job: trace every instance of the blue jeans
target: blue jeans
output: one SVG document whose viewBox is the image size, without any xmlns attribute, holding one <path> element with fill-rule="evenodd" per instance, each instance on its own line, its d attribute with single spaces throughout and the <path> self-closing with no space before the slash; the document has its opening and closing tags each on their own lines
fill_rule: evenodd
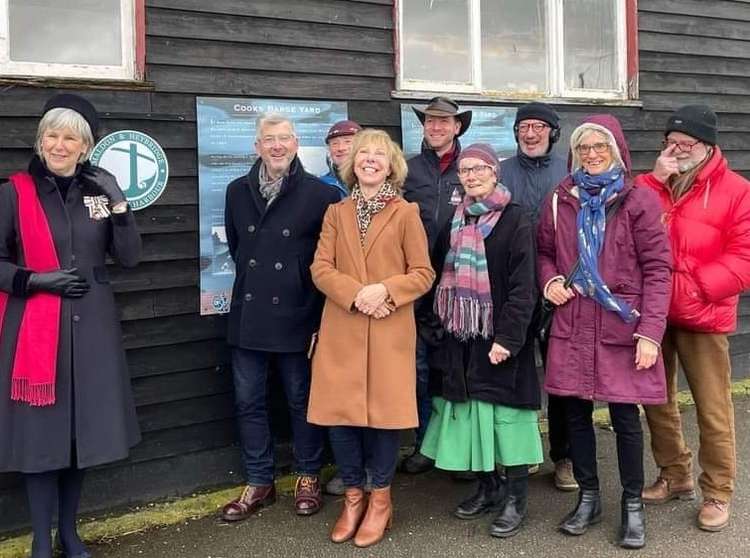
<svg viewBox="0 0 750 558">
<path fill-rule="evenodd" d="M 329 437 L 338 470 L 343 482 L 346 487 L 363 487 L 366 479 L 366 470 L 370 472 L 373 488 L 381 488 L 390 486 L 397 466 L 400 441 L 400 430 L 391 430 L 362 427 L 335 426 L 329 428 Z"/>
<path fill-rule="evenodd" d="M 429 391 L 429 384 L 430 370 L 428 362 L 428 354 L 429 346 L 417 335 L 416 346 L 416 376 L 417 382 L 416 386 L 418 419 L 419 423 L 416 432 L 416 449 L 420 447 L 424 437 L 432 411 L 431 397 Z"/>
<path fill-rule="evenodd" d="M 306 418 L 310 384 L 310 365 L 305 353 L 276 353 L 232 348 L 232 359 L 236 409 L 242 458 L 248 485 L 266 486 L 273 483 L 275 469 L 273 443 L 269 423 L 267 399 L 267 383 L 269 363 L 273 361 L 282 381 L 288 404 L 291 421 L 295 467 L 297 473 L 307 475 L 318 475 L 322 464 L 324 433 L 322 428 L 308 423 Z"/>
</svg>

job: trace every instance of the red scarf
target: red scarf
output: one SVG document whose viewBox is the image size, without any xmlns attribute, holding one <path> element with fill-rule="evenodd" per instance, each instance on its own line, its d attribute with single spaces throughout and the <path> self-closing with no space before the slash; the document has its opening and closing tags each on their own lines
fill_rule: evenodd
<svg viewBox="0 0 750 558">
<path fill-rule="evenodd" d="M 55 386 L 61 305 L 61 296 L 38 291 L 27 298 L 17 339 L 11 381 L 11 399 L 28 403 L 33 406 L 47 406 L 55 403 Z M 17 193 L 20 236 L 25 259 L 25 267 L 35 272 L 47 272 L 60 268 L 49 224 L 39 199 L 33 179 L 28 173 L 18 173 L 9 177 Z M 0 330 L 1 332 L 9 295 L 0 291 Z"/>
</svg>

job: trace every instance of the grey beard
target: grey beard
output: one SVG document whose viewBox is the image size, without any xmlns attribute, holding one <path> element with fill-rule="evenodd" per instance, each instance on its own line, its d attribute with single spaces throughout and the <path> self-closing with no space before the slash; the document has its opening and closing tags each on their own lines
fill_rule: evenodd
<svg viewBox="0 0 750 558">
<path fill-rule="evenodd" d="M 683 174 L 690 171 L 700 164 L 703 161 L 697 161 L 687 160 L 683 162 L 678 162 L 678 169 L 681 174 Z"/>
</svg>

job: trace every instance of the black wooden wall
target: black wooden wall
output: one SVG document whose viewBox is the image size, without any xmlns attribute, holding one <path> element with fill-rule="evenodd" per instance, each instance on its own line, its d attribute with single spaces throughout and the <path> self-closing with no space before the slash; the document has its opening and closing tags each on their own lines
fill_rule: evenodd
<svg viewBox="0 0 750 558">
<path fill-rule="evenodd" d="M 92 509 L 188 493 L 197 488 L 242 481 L 234 438 L 231 377 L 226 366 L 223 317 L 199 317 L 195 95 L 204 95 L 348 100 L 350 117 L 364 125 L 384 128 L 396 138 L 400 136 L 399 103 L 391 99 L 394 82 L 393 1 L 387 0 L 147 0 L 147 80 L 154 87 L 124 90 L 71 87 L 89 97 L 104 114 L 104 132 L 133 128 L 150 134 L 166 149 L 172 175 L 166 191 L 156 204 L 136 214 L 144 236 L 144 262 L 134 271 L 113 270 L 115 288 L 122 313 L 124 335 L 144 440 L 126 461 L 90 472 L 86 486 L 84 507 Z M 607 111 L 620 117 L 627 132 L 636 169 L 647 170 L 654 160 L 664 122 L 672 109 L 684 103 L 707 102 L 720 113 L 721 144 L 734 168 L 750 177 L 750 1 L 640 0 L 639 17 L 641 107 L 558 105 L 568 131 L 584 113 Z M 0 84 L 0 177 L 27 165 L 39 111 L 54 89 L 24 85 Z M 0 531 L 25 523 L 24 500 L 17 475 L 0 475 Z M 750 365 L 750 319 L 747 315 L 732 343 L 735 375 L 746 376 Z M 284 431 L 283 403 L 275 401 L 279 430 Z"/>
</svg>

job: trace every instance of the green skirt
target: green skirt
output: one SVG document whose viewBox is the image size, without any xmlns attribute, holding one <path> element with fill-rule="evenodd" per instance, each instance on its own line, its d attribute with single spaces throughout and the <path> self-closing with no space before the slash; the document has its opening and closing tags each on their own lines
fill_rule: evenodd
<svg viewBox="0 0 750 558">
<path fill-rule="evenodd" d="M 493 471 L 498 463 L 508 466 L 543 463 L 543 451 L 538 425 L 538 416 L 535 410 L 520 409 L 474 400 L 455 404 L 435 396 L 432 400 L 432 413 L 420 451 L 424 455 L 434 460 L 437 468 L 454 471 Z"/>
</svg>

